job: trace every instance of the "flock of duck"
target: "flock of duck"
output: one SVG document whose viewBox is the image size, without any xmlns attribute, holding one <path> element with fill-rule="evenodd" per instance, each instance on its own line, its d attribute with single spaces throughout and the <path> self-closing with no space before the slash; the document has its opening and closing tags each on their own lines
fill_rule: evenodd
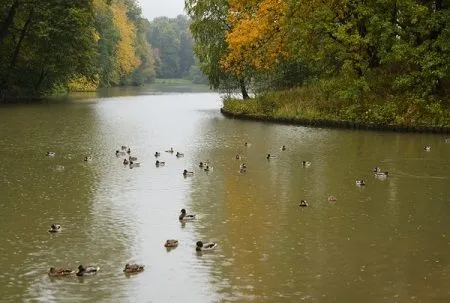
<svg viewBox="0 0 450 303">
<path fill-rule="evenodd" d="M 51 267 L 48 272 L 48 275 L 53 277 L 62 276 L 68 276 L 74 274 L 77 276 L 82 276 L 96 274 L 100 267 L 91 265 L 87 266 L 79 265 L 76 273 L 73 269 Z M 138 167 L 141 165 L 136 156 L 131 156 L 131 149 L 126 146 L 121 146 L 121 149 L 115 152 L 116 157 L 127 157 L 122 160 L 123 165 L 127 165 L 131 168 Z M 131 274 L 143 272 L 145 266 L 140 264 L 130 264 L 126 263 L 123 272 L 127 274 Z M 199 252 L 212 250 L 217 247 L 217 242 L 212 242 L 204 243 L 201 241 L 196 241 L 196 251 Z M 180 222 L 194 221 L 198 217 L 194 214 L 189 214 L 183 207 L 178 218 Z M 376 178 L 382 179 L 386 179 L 389 175 L 388 171 L 384 171 L 379 167 L 374 167 L 372 172 Z M 179 243 L 177 239 L 167 239 L 164 245 L 168 251 L 177 247 Z M 62 229 L 60 224 L 52 224 L 48 232 L 51 233 L 60 233 Z M 209 165 L 209 161 L 199 163 L 199 167 L 206 172 L 211 171 L 213 168 Z M 157 159 L 155 163 L 156 167 L 165 166 L 165 162 L 157 160 L 161 153 L 156 151 L 154 155 Z M 247 163 L 241 163 L 239 167 L 239 172 L 244 174 L 247 170 Z M 194 175 L 194 171 L 188 171 L 186 168 L 182 173 L 185 178 Z M 366 185 L 365 180 L 360 179 L 355 181 L 357 187 L 362 187 Z M 298 207 L 305 207 L 310 206 L 306 200 L 301 200 Z M 266 157 L 267 161 L 276 158 L 276 155 L 268 153 Z M 304 168 L 311 166 L 311 162 L 307 161 L 301 161 Z M 336 196 L 329 196 L 328 201 L 333 202 L 337 201 Z M 431 146 L 427 145 L 422 148 L 427 152 L 431 152 Z M 176 158 L 184 157 L 184 153 L 176 152 Z M 54 152 L 47 152 L 47 156 L 53 157 L 57 154 Z M 92 161 L 92 157 L 86 156 L 84 160 L 87 162 Z M 175 151 L 171 148 L 164 152 L 173 154 Z M 288 148 L 283 144 L 280 151 L 284 151 Z M 238 153 L 235 158 L 237 160 L 243 159 Z M 250 146 L 250 143 L 246 142 L 243 144 L 247 147 Z M 446 139 L 445 142 L 450 144 L 450 139 Z"/>
</svg>

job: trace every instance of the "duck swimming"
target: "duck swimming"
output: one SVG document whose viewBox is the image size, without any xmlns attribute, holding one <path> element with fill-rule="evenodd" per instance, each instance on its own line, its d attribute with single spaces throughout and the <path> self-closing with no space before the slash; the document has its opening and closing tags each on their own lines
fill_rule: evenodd
<svg viewBox="0 0 450 303">
<path fill-rule="evenodd" d="M 115 154 L 117 157 L 121 156 L 125 156 L 126 154 L 126 153 L 122 151 L 116 150 Z"/>
<path fill-rule="evenodd" d="M 126 153 L 131 154 L 131 149 L 129 147 L 126 151 Z"/>
<path fill-rule="evenodd" d="M 301 207 L 305 207 L 309 206 L 306 200 L 301 200 L 299 206 Z"/>
<path fill-rule="evenodd" d="M 238 154 L 236 154 L 235 159 L 240 160 L 241 158 L 242 157 Z"/>
<path fill-rule="evenodd" d="M 186 176 L 191 176 L 195 173 L 191 171 L 187 171 L 186 168 L 183 172 L 183 176 L 188 177 Z"/>
<path fill-rule="evenodd" d="M 194 214 L 195 215 L 189 214 L 187 214 L 185 209 L 181 209 L 181 214 L 179 216 L 179 220 L 182 221 L 191 221 L 196 219 L 196 215 Z"/>
<path fill-rule="evenodd" d="M 355 182 L 357 186 L 365 186 L 365 181 L 363 180 L 356 180 L 356 182 Z"/>
<path fill-rule="evenodd" d="M 178 240 L 170 239 L 169 240 L 168 239 L 164 245 L 166 248 L 174 248 L 178 246 Z"/>
<path fill-rule="evenodd" d="M 337 200 L 336 196 L 329 196 L 328 199 L 329 202 L 333 202 L 337 201 Z"/>
<path fill-rule="evenodd" d="M 267 153 L 266 159 L 270 160 L 271 159 L 276 158 L 276 156 L 275 155 L 271 155 L 270 152 L 268 155 Z"/>
<path fill-rule="evenodd" d="M 50 151 L 45 154 L 50 157 L 53 157 L 57 154 L 54 152 L 50 152 Z"/>
<path fill-rule="evenodd" d="M 184 153 L 177 152 L 176 155 L 176 157 L 184 157 Z"/>
<path fill-rule="evenodd" d="M 307 161 L 302 161 L 302 166 L 305 167 L 309 167 L 311 164 L 311 162 Z"/>
<path fill-rule="evenodd" d="M 97 266 L 90 266 L 84 267 L 83 265 L 79 265 L 78 270 L 79 271 L 75 274 L 78 276 L 82 276 L 95 274 L 101 269 Z"/>
<path fill-rule="evenodd" d="M 125 158 L 123 161 L 124 166 L 125 165 L 128 165 L 129 163 L 129 161 Z"/>
<path fill-rule="evenodd" d="M 374 167 L 372 170 L 372 172 L 377 173 L 377 172 L 381 172 L 381 168 L 379 167 Z"/>
<path fill-rule="evenodd" d="M 144 265 L 136 264 L 129 264 L 127 263 L 124 268 L 123 272 L 128 274 L 135 273 L 139 273 L 144 271 Z"/>
<path fill-rule="evenodd" d="M 52 224 L 50 229 L 47 231 L 51 233 L 56 233 L 61 231 L 62 230 L 60 225 L 58 224 Z"/>
<path fill-rule="evenodd" d="M 213 170 L 213 167 L 211 167 L 208 165 L 206 165 L 206 167 L 204 169 L 205 172 L 208 172 Z"/>
<path fill-rule="evenodd" d="M 200 252 L 201 251 L 207 251 L 212 250 L 217 247 L 217 243 L 214 242 L 204 243 L 201 241 L 197 241 L 196 244 L 196 251 Z"/>
<path fill-rule="evenodd" d="M 140 162 L 138 162 L 130 161 L 129 163 L 129 167 L 132 168 L 136 167 L 140 167 Z"/>
<path fill-rule="evenodd" d="M 286 150 L 286 146 L 284 144 L 281 148 L 282 151 L 285 151 Z"/>
<path fill-rule="evenodd" d="M 122 150 L 127 150 L 127 146 L 123 146 L 122 144 L 121 149 Z"/>
<path fill-rule="evenodd" d="M 247 169 L 247 165 L 244 163 L 240 164 L 240 168 L 239 166 L 240 170 L 244 170 Z"/>
<path fill-rule="evenodd" d="M 85 162 L 89 162 L 93 160 L 94 159 L 90 156 L 86 156 L 84 159 Z"/>
<path fill-rule="evenodd" d="M 173 153 L 174 151 L 172 147 L 170 149 L 165 151 L 165 152 L 169 153 Z"/>
<path fill-rule="evenodd" d="M 70 269 L 68 269 L 58 268 L 50 267 L 49 272 L 48 270 L 48 275 L 52 277 L 54 277 L 67 276 L 72 274 L 76 272 Z"/>
<path fill-rule="evenodd" d="M 128 160 L 131 161 L 137 161 L 137 157 L 133 156 L 129 156 Z"/>
<path fill-rule="evenodd" d="M 165 166 L 165 162 L 157 160 L 156 160 L 155 164 L 157 167 L 164 166 Z"/>
<path fill-rule="evenodd" d="M 157 157 L 161 156 L 160 155 L 160 152 L 155 152 L 154 156 Z"/>
<path fill-rule="evenodd" d="M 424 146 L 424 150 L 427 151 L 431 151 L 431 146 Z"/>
</svg>

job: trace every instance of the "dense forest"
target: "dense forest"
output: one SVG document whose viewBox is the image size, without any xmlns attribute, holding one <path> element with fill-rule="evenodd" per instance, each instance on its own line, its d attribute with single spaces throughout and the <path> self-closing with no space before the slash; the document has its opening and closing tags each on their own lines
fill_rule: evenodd
<svg viewBox="0 0 450 303">
<path fill-rule="evenodd" d="M 196 42 L 195 51 L 213 87 L 240 90 L 244 98 L 248 98 L 247 88 L 251 88 L 254 93 L 265 93 L 283 90 L 283 98 L 292 97 L 285 91 L 296 90 L 295 94 L 320 99 L 322 107 L 329 107 L 324 111 L 337 111 L 346 110 L 348 115 L 344 118 L 357 118 L 373 109 L 377 112 L 388 112 L 387 122 L 392 122 L 396 111 L 419 112 L 423 109 L 431 114 L 441 115 L 444 110 L 448 118 L 450 87 L 450 0 L 406 0 L 402 1 L 394 0 L 359 1 L 349 0 L 312 0 L 308 1 L 286 0 L 186 0 L 186 10 L 192 21 L 191 30 Z M 278 104 L 266 104 L 266 109 L 269 113 Z M 310 91 L 301 90 L 302 86 Z"/>
<path fill-rule="evenodd" d="M 198 82 L 204 80 L 194 57 L 188 19 L 182 15 L 174 19 L 158 18 L 151 22 L 142 17 L 140 8 L 136 0 L 54 0 L 50 1 L 32 0 L 0 0 L 0 102 L 32 99 L 51 94 L 73 90 L 94 90 L 100 87 L 131 85 L 139 85 L 152 82 L 155 77 L 167 78 L 190 77 Z"/>
</svg>

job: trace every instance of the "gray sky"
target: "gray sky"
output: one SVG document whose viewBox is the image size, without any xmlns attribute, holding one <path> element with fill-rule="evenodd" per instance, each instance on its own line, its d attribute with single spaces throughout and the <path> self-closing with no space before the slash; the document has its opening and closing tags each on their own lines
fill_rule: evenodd
<svg viewBox="0 0 450 303">
<path fill-rule="evenodd" d="M 184 0 L 138 0 L 139 3 L 142 9 L 142 15 L 150 21 L 155 17 L 166 16 L 171 18 L 175 17 L 180 14 L 184 14 Z"/>
</svg>

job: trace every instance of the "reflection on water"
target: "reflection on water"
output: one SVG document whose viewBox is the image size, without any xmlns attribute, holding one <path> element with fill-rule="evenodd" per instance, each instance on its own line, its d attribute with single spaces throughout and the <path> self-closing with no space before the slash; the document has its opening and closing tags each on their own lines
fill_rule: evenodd
<svg viewBox="0 0 450 303">
<path fill-rule="evenodd" d="M 2 194 L 0 202 L 0 234 L 4 240 L 0 248 L 1 284 L 0 292 L 4 301 L 124 302 L 200 302 L 234 301 L 239 302 L 359 302 L 447 302 L 449 298 L 450 266 L 448 230 L 450 145 L 439 135 L 405 134 L 319 129 L 225 119 L 219 114 L 220 100 L 218 94 L 177 94 L 129 96 L 58 104 L 4 107 L 0 112 L 0 161 Z M 51 265 L 76 268 L 80 264 L 98 264 L 102 270 L 94 277 L 49 278 L 45 273 Z M 142 166 L 130 170 L 114 152 L 122 145 L 128 145 Z M 144 263 L 147 267 L 142 274 L 126 277 L 121 270 L 126 262 Z M 197 254 L 194 247 L 197 240 L 219 242 L 215 251 Z M 179 223 L 178 217 L 181 207 L 199 216 L 195 222 Z M 386 179 L 376 179 L 371 171 L 376 165 L 390 172 Z M 63 232 L 53 235 L 47 233 L 50 223 L 62 224 Z M 168 251 L 163 245 L 167 239 L 179 239 L 179 247 Z M 198 167 L 199 161 L 208 161 L 214 169 L 207 173 Z M 182 159 L 164 151 L 171 147 L 186 154 Z M 167 162 L 164 167 L 155 167 L 155 151 L 162 152 L 158 160 Z M 194 177 L 182 178 L 183 169 L 194 171 Z M 367 186 L 355 186 L 355 179 L 365 179 Z M 309 207 L 297 207 L 301 199 L 308 200 Z M 241 163 L 246 163 L 248 168 L 244 174 L 238 170 Z M 423 152 L 424 145 L 432 145 L 432 152 Z M 55 157 L 45 157 L 46 151 L 55 151 Z M 302 167 L 303 160 L 312 162 L 310 167 Z M 328 202 L 329 195 L 335 195 L 338 201 Z M 85 156 L 93 156 L 93 161 L 83 162 Z M 267 152 L 277 156 L 267 161 Z M 238 152 L 243 159 L 234 159 Z"/>
</svg>

